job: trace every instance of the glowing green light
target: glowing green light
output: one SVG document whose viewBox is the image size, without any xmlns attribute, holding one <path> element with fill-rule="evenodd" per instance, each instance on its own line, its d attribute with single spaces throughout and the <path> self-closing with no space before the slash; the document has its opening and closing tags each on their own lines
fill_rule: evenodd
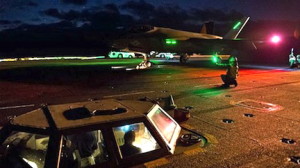
<svg viewBox="0 0 300 168">
<path fill-rule="evenodd" d="M 191 94 L 196 95 L 204 95 L 208 97 L 214 97 L 219 95 L 225 92 L 223 91 L 225 90 L 221 90 L 217 88 L 209 88 L 211 89 L 207 88 L 202 88 L 195 90 L 191 91 Z"/>
<path fill-rule="evenodd" d="M 239 28 L 241 24 L 241 22 L 237 22 L 234 26 L 233 28 L 234 30 Z"/>
<path fill-rule="evenodd" d="M 214 63 L 217 63 L 217 58 L 218 57 L 214 56 L 213 55 L 212 60 Z"/>
<path fill-rule="evenodd" d="M 217 53 L 213 55 L 212 60 L 213 63 L 217 63 L 218 61 L 218 54 Z"/>
<path fill-rule="evenodd" d="M 169 45 L 173 45 L 177 44 L 177 41 L 173 39 L 165 39 L 165 43 Z"/>
</svg>

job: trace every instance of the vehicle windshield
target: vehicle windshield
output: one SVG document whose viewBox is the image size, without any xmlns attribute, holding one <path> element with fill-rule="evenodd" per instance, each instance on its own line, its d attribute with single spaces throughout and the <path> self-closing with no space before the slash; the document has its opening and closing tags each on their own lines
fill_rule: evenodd
<svg viewBox="0 0 300 168">
<path fill-rule="evenodd" d="M 44 166 L 45 158 L 48 146 L 49 138 L 49 136 L 29 133 L 23 132 L 13 132 L 4 142 L 1 147 L 5 150 L 0 150 L 0 157 L 1 155 L 0 164 L 2 166 L 12 168 L 29 167 L 34 168 L 43 168 Z"/>
</svg>

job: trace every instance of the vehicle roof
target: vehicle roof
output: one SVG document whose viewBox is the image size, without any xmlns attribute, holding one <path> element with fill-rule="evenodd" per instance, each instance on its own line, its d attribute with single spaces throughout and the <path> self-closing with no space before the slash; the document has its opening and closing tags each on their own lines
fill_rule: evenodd
<svg viewBox="0 0 300 168">
<path fill-rule="evenodd" d="M 96 124 L 103 124 L 125 120 L 136 118 L 144 117 L 149 111 L 153 105 L 151 102 L 141 101 L 127 100 L 105 99 L 107 100 L 102 100 L 81 102 L 64 104 L 56 105 L 52 105 L 48 106 L 51 115 L 56 125 L 59 130 L 71 128 L 91 125 Z M 34 110 L 25 114 L 15 117 L 11 123 L 14 125 L 24 126 L 44 129 L 49 127 L 48 121 L 42 109 L 40 108 L 35 110 Z M 81 108 L 79 107 L 85 107 L 91 112 L 95 110 L 109 110 L 119 108 L 125 108 L 127 111 L 123 113 L 113 114 L 97 115 L 85 118 L 73 120 L 70 120 L 65 117 L 64 112 L 71 109 Z"/>
</svg>

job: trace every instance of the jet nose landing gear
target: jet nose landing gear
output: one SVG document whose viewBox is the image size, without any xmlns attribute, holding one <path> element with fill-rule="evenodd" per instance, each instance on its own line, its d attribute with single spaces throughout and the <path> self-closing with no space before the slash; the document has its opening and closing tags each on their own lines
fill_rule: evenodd
<svg viewBox="0 0 300 168">
<path fill-rule="evenodd" d="M 135 69 L 145 69 L 149 68 L 153 65 L 152 62 L 148 61 L 143 61 L 135 67 L 137 68 Z"/>
</svg>

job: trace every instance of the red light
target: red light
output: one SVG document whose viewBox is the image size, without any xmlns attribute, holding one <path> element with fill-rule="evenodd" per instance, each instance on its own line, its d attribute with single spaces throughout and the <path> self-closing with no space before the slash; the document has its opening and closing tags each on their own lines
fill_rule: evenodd
<svg viewBox="0 0 300 168">
<path fill-rule="evenodd" d="M 281 38 L 279 36 L 275 35 L 271 38 L 271 42 L 273 43 L 277 43 L 276 44 L 280 42 L 281 40 Z"/>
</svg>

